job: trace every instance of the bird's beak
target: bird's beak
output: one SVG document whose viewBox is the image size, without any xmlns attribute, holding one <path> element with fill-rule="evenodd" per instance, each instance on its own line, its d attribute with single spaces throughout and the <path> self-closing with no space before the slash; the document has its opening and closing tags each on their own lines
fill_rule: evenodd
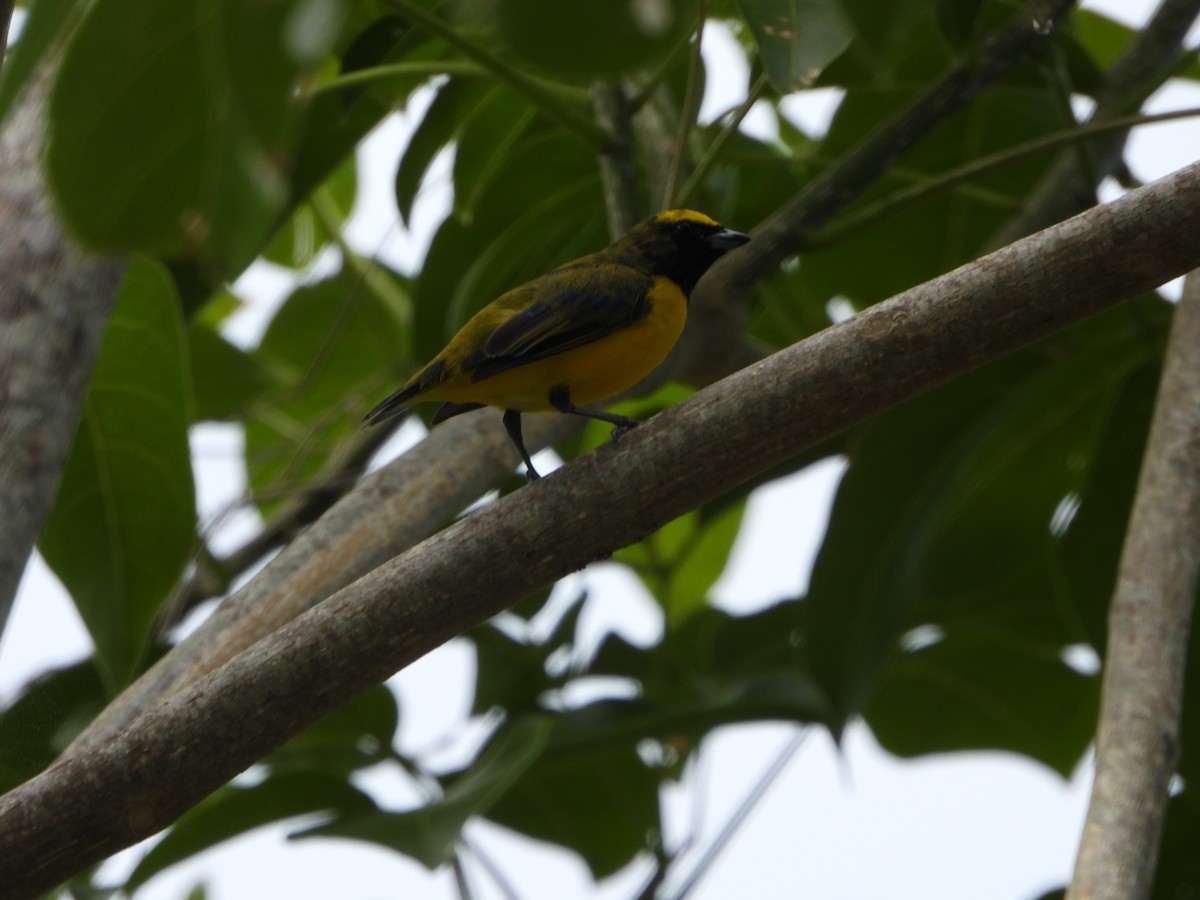
<svg viewBox="0 0 1200 900">
<path fill-rule="evenodd" d="M 742 246 L 751 240 L 750 236 L 745 234 L 728 229 L 724 229 L 712 235 L 708 240 L 710 247 L 720 250 L 730 250 Z"/>
</svg>

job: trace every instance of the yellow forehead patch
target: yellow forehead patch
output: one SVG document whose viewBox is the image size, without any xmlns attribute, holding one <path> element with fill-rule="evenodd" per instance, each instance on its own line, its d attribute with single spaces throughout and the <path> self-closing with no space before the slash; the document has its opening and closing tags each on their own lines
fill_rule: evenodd
<svg viewBox="0 0 1200 900">
<path fill-rule="evenodd" d="M 685 209 L 676 209 L 662 212 L 656 216 L 657 221 L 664 223 L 672 223 L 682 221 L 691 221 L 706 225 L 715 226 L 720 224 L 705 214 L 696 211 Z"/>
</svg>

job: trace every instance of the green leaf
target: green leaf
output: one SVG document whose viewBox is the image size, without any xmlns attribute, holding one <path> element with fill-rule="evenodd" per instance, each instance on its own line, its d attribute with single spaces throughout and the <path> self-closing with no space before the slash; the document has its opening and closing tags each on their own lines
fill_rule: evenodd
<svg viewBox="0 0 1200 900">
<path fill-rule="evenodd" d="M 269 261 L 293 269 L 303 269 L 311 265 L 320 251 L 337 240 L 338 236 L 331 233 L 310 204 L 299 205 L 279 230 L 262 255 Z M 357 189 L 357 170 L 355 157 L 350 156 L 322 187 L 323 197 L 336 212 L 339 227 L 344 226 L 354 207 Z"/>
<path fill-rule="evenodd" d="M 950 58 L 937 13 L 937 0 L 912 0 L 902 3 L 878 3 L 873 0 L 840 0 L 840 5 L 853 30 L 855 40 L 849 51 L 832 64 L 827 74 L 833 77 L 835 70 L 850 69 L 856 74 L 850 81 L 838 80 L 842 84 L 895 85 L 904 75 L 906 81 L 918 77 L 923 81 L 937 76 Z"/>
<path fill-rule="evenodd" d="M 18 697 L 0 713 L 0 778 L 0 793 L 4 793 L 45 769 L 67 746 L 106 704 L 105 690 L 93 661 L 89 660 L 45 674 L 25 686 Z"/>
<path fill-rule="evenodd" d="M 392 758 L 392 743 L 398 725 L 399 715 L 395 697 L 385 686 L 378 686 L 294 738 L 266 759 L 266 763 L 276 772 L 289 771 L 303 772 L 314 771 L 342 776 Z"/>
<path fill-rule="evenodd" d="M 408 220 L 419 189 L 425 175 L 435 156 L 451 144 L 478 108 L 487 103 L 501 89 L 479 79 L 453 78 L 441 86 L 414 132 L 398 164 L 394 184 L 397 206 L 402 220 Z"/>
<path fill-rule="evenodd" d="M 412 90 L 425 81 L 423 76 L 389 78 L 386 90 L 378 85 L 317 92 L 312 98 L 303 120 L 296 147 L 289 208 L 295 208 L 319 185 L 325 182 L 353 156 L 355 148 L 376 124 L 395 108 L 402 106 Z M 380 15 L 379 4 L 361 3 L 353 5 L 347 34 L 352 36 L 341 53 L 339 74 L 348 74 L 399 60 L 430 56 L 432 50 L 424 35 L 410 28 L 407 22 L 394 15 Z"/>
<path fill-rule="evenodd" d="M 87 6 L 86 0 L 38 0 L 25 6 L 26 15 L 19 39 L 5 51 L 0 72 L 0 126 L 2 126 L 8 111 L 41 60 L 45 58 L 55 44 L 68 34 Z"/>
<path fill-rule="evenodd" d="M 1071 12 L 1069 35 L 1082 44 L 1098 69 L 1105 70 L 1111 67 L 1123 54 L 1138 32 L 1122 23 L 1091 9 L 1076 9 Z"/>
<path fill-rule="evenodd" d="M 338 777 L 319 772 L 295 772 L 273 775 L 261 784 L 247 788 L 230 785 L 223 787 L 183 815 L 160 842 L 149 851 L 133 871 L 125 885 L 127 891 L 134 891 L 156 874 L 205 850 L 259 827 L 306 814 L 352 815 L 365 813 L 376 808 L 370 798 Z"/>
<path fill-rule="evenodd" d="M 1069 778 L 1093 740 L 1099 698 L 1100 678 L 1081 674 L 1064 663 L 1060 655 L 985 629 L 963 628 L 949 630 L 942 641 L 895 655 L 863 713 L 880 742 L 888 751 L 904 757 L 964 750 L 1008 750 L 1040 761 Z"/>
<path fill-rule="evenodd" d="M 653 4 L 627 3 L 598 3 L 593 0 L 557 0 L 553 4 L 540 0 L 499 0 L 496 10 L 500 33 L 511 49 L 529 63 L 552 72 L 579 78 L 611 76 L 658 64 L 696 24 L 695 3 L 681 0 L 666 0 Z"/>
<path fill-rule="evenodd" d="M 401 344 L 401 330 L 388 304 L 372 292 L 359 276 L 345 269 L 333 278 L 300 288 L 285 301 L 272 320 L 254 357 L 272 376 L 277 387 L 261 396 L 251 409 L 246 420 L 246 450 L 248 477 L 263 509 L 269 511 L 282 493 L 297 491 L 317 480 L 327 464 L 359 433 L 363 411 L 371 406 L 367 399 L 382 386 L 382 377 L 396 364 L 395 351 Z"/>
<path fill-rule="evenodd" d="M 81 421 L 52 510 L 39 544 L 42 554 L 69 591 L 97 647 L 97 661 L 110 691 L 129 681 L 143 656 L 156 612 L 181 573 L 195 542 L 195 510 L 187 431 L 191 419 L 186 341 L 172 282 L 161 266 L 139 258 L 130 266 L 99 353 Z"/>
<path fill-rule="evenodd" d="M 1057 654 L 1065 644 L 1088 640 L 1087 611 L 1073 608 L 1054 550 L 1070 517 L 1065 515 L 1087 483 L 1111 405 L 1123 383 L 1153 351 L 1142 342 L 1128 340 L 1124 329 L 1131 314 L 1120 311 L 1072 332 L 1083 345 L 1064 357 L 1039 362 L 1033 353 L 1013 357 L 910 402 L 874 421 L 860 433 L 836 500 L 827 535 L 815 565 L 807 610 L 811 660 L 819 682 L 846 716 L 856 713 L 870 696 L 880 672 L 906 630 L 928 622 L 952 632 L 956 622 L 989 628 L 1017 643 L 1029 642 L 1025 652 Z"/>
<path fill-rule="evenodd" d="M 989 0 L 936 0 L 936 17 L 942 32 L 952 46 L 960 48 L 965 46 L 976 37 L 981 9 Z"/>
<path fill-rule="evenodd" d="M 511 91 L 498 89 L 490 93 L 474 110 L 459 132 L 454 164 L 455 208 L 457 214 L 469 221 L 474 217 L 481 196 L 491 180 L 502 170 L 517 143 L 535 117 L 536 110 L 525 98 Z"/>
<path fill-rule="evenodd" d="M 250 404 L 264 393 L 274 383 L 271 375 L 255 357 L 225 340 L 214 328 L 196 318 L 190 324 L 187 332 L 194 393 L 196 421 L 229 421 L 243 416 Z"/>
<path fill-rule="evenodd" d="M 146 250 L 168 255 L 198 257 L 219 274 L 232 275 L 244 268 L 263 244 L 288 199 L 288 166 L 305 101 L 298 79 L 323 52 L 322 36 L 313 34 L 306 16 L 318 7 L 327 21 L 341 19 L 340 0 L 267 0 L 250 4 L 227 0 L 182 0 L 148 5 L 137 0 L 97 0 L 68 48 L 53 92 L 47 164 L 60 209 L 79 237 L 92 247 L 110 253 Z"/>
<path fill-rule="evenodd" d="M 658 775 L 642 762 L 632 744 L 621 747 L 592 747 L 561 753 L 548 751 L 486 812 L 489 819 L 526 835 L 573 849 L 581 855 L 595 878 L 602 878 L 619 870 L 640 852 L 648 850 L 651 833 L 658 823 Z M 559 723 L 555 732 L 571 728 L 567 720 Z"/>
<path fill-rule="evenodd" d="M 846 298 L 860 309 L 975 259 L 987 248 L 992 237 L 1026 201 L 1030 191 L 1057 157 L 1050 153 L 1021 160 L 950 190 L 929 195 L 916 205 L 873 222 L 837 244 L 804 254 L 800 276 L 807 296 L 821 307 L 833 297 Z M 1074 124 L 1055 100 L 1042 89 L 1007 82 L 992 89 L 929 136 L 846 210 L 848 214 L 865 204 L 918 183 L 932 175 L 941 175 L 976 159 Z M 912 96 L 908 89 L 849 90 L 842 102 L 821 145 L 822 155 L 840 157 L 885 119 L 895 114 Z"/>
<path fill-rule="evenodd" d="M 724 507 L 717 515 L 710 516 L 699 510 L 694 510 L 669 523 L 643 542 L 618 551 L 612 559 L 632 566 L 666 612 L 669 625 L 673 626 L 706 606 L 709 590 L 723 572 L 742 521 L 744 506 L 743 502 Z"/>
<path fill-rule="evenodd" d="M 1195 852 L 1196 839 L 1200 832 L 1200 804 L 1195 783 L 1190 781 L 1184 788 L 1182 793 L 1172 797 L 1169 802 L 1158 857 L 1152 896 L 1166 900 L 1196 896 L 1200 891 L 1200 857 Z"/>
<path fill-rule="evenodd" d="M 779 93 L 784 94 L 811 86 L 824 68 L 845 51 L 855 33 L 838 0 L 738 0 L 738 5 L 754 36 L 764 66 L 773 86 Z"/>
<path fill-rule="evenodd" d="M 303 832 L 298 837 L 334 836 L 361 839 L 385 846 L 412 857 L 432 869 L 449 859 L 464 825 L 471 816 L 486 813 L 538 759 L 544 748 L 554 723 L 548 716 L 523 716 L 502 729 L 473 764 L 452 781 L 443 799 L 410 812 L 394 813 L 379 811 L 360 815 L 340 816 L 329 824 Z"/>
</svg>

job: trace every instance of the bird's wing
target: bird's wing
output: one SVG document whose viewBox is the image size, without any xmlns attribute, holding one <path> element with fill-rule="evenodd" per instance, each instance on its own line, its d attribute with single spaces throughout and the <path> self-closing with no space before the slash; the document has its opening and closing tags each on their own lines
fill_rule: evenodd
<svg viewBox="0 0 1200 900">
<path fill-rule="evenodd" d="M 563 267 L 511 291 L 497 302 L 500 308 L 513 311 L 496 325 L 481 345 L 462 361 L 461 368 L 469 373 L 472 381 L 478 381 L 515 367 L 551 356 L 598 339 L 635 323 L 647 315 L 650 308 L 646 298 L 654 282 L 651 277 L 627 266 L 599 262 L 593 259 Z"/>
</svg>

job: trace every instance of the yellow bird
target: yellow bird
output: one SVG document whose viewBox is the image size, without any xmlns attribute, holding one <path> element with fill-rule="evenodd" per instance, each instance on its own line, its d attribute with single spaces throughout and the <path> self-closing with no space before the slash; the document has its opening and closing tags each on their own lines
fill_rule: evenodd
<svg viewBox="0 0 1200 900">
<path fill-rule="evenodd" d="M 663 360 L 680 335 L 685 322 L 689 295 L 703 274 L 722 254 L 751 240 L 747 235 L 726 228 L 706 215 L 690 210 L 669 210 L 643 220 L 605 249 L 571 262 L 511 290 L 475 313 L 438 355 L 364 417 L 372 425 L 402 413 L 412 402 L 443 401 L 431 424 L 487 405 L 502 408 L 505 427 L 525 464 L 530 480 L 539 478 L 522 439 L 521 412 L 556 411 L 612 422 L 614 439 L 639 423 L 634 420 L 583 406 L 605 400 L 636 384 Z"/>
</svg>

